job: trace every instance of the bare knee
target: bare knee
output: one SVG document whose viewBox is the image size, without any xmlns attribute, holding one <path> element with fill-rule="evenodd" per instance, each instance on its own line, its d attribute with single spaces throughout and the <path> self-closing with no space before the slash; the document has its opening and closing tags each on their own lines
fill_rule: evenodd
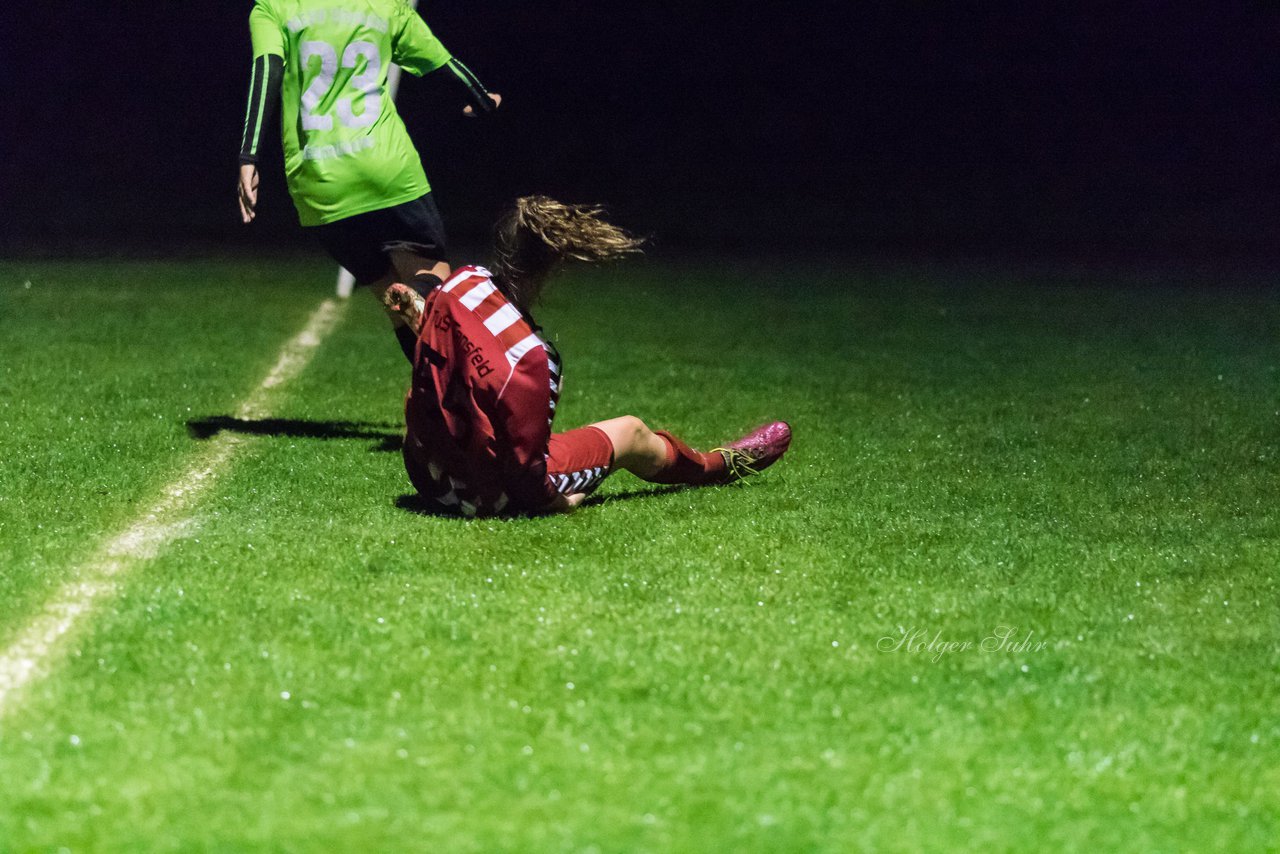
<svg viewBox="0 0 1280 854">
<path fill-rule="evenodd" d="M 617 419 L 621 422 L 621 427 L 630 440 L 629 444 L 633 446 L 642 442 L 652 432 L 644 422 L 639 418 L 635 416 L 628 415 Z"/>
<path fill-rule="evenodd" d="M 613 446 L 615 466 L 642 474 L 661 466 L 665 459 L 665 443 L 640 418 L 628 415 L 601 422 L 594 425 L 608 436 Z"/>
</svg>

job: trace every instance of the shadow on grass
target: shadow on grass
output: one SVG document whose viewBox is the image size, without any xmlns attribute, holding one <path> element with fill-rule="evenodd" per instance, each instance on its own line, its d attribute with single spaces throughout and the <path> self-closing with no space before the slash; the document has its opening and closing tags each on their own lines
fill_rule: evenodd
<svg viewBox="0 0 1280 854">
<path fill-rule="evenodd" d="M 394 503 L 397 508 L 417 515 L 462 521 L 474 521 L 473 517 L 465 517 L 447 510 L 415 493 L 407 493 L 398 497 Z M 663 496 L 690 488 L 682 485 L 674 485 L 648 490 L 640 489 L 606 495 L 593 495 L 584 501 L 582 507 L 595 506 L 618 501 L 626 501 Z M 560 514 L 549 514 L 540 516 L 518 515 L 506 515 L 481 517 L 488 521 L 503 520 L 553 518 Z"/>
<path fill-rule="evenodd" d="M 243 419 L 230 416 L 214 416 L 188 421 L 186 425 L 190 436 L 198 440 L 206 440 L 224 431 L 249 435 L 330 440 L 335 439 L 372 439 L 378 442 L 371 450 L 378 452 L 397 452 L 401 450 L 403 438 L 402 433 L 388 429 L 388 425 L 345 421 L 318 421 L 270 418 L 262 419 Z"/>
<path fill-rule="evenodd" d="M 476 521 L 476 517 L 468 517 L 444 510 L 440 505 L 429 501 L 416 493 L 407 493 L 399 496 L 394 503 L 397 508 L 416 515 L 462 522 L 471 522 Z M 485 517 L 486 520 L 513 518 L 519 517 Z"/>
<path fill-rule="evenodd" d="M 583 506 L 594 506 L 621 501 L 628 501 L 654 498 L 688 490 L 691 486 L 683 485 L 667 485 L 656 488 L 646 489 L 636 489 L 604 495 L 595 494 L 584 500 Z"/>
</svg>

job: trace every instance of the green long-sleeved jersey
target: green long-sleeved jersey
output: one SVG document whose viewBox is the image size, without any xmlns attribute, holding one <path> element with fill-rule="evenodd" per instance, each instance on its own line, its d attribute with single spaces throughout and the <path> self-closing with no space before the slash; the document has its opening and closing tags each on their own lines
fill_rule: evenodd
<svg viewBox="0 0 1280 854">
<path fill-rule="evenodd" d="M 261 79 L 273 65 L 283 68 L 280 96 L 282 139 L 288 185 L 303 226 L 320 225 L 415 199 L 431 190 L 419 157 L 386 89 L 390 62 L 418 76 L 451 63 L 452 56 L 405 0 L 258 0 L 249 19 L 255 61 L 241 159 L 254 162 L 269 107 L 270 88 Z"/>
</svg>

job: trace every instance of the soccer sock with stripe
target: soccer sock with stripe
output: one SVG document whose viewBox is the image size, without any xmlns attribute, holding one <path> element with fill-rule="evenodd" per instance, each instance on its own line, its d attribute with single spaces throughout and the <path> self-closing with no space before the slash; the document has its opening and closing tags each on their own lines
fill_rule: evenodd
<svg viewBox="0 0 1280 854">
<path fill-rule="evenodd" d="M 415 350 L 417 340 L 417 336 L 411 328 L 407 325 L 399 325 L 394 327 L 394 332 L 398 342 L 407 360 L 413 364 Z"/>
<path fill-rule="evenodd" d="M 653 432 L 664 440 L 668 447 L 666 466 L 645 479 L 653 483 L 701 485 L 714 481 L 727 469 L 723 457 L 719 452 L 703 453 L 695 450 L 669 432 L 660 430 Z"/>
</svg>

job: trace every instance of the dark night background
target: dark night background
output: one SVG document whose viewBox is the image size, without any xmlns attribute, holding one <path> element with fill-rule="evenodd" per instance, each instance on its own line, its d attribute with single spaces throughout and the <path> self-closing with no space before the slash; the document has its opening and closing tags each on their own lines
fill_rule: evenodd
<svg viewBox="0 0 1280 854">
<path fill-rule="evenodd" d="M 456 241 L 478 241 L 503 200 L 531 191 L 608 204 L 621 220 L 669 249 L 899 257 L 980 257 L 1273 262 L 1277 257 L 1276 143 L 1280 127 L 1275 46 L 1280 16 L 1275 3 L 834 2 L 736 4 L 706 1 L 615 4 L 569 0 L 526 3 L 425 0 L 420 10 L 444 43 L 507 101 L 495 121 L 464 121 L 458 94 L 443 80 L 405 78 L 399 102 Z M 307 244 L 282 184 L 278 140 L 267 147 L 260 219 L 250 229 L 239 225 L 232 186 L 250 62 L 246 20 L 250 2 L 73 2 L 8 4 L 1 13 L 4 55 L 0 249 L 7 254 L 290 250 Z"/>
</svg>

